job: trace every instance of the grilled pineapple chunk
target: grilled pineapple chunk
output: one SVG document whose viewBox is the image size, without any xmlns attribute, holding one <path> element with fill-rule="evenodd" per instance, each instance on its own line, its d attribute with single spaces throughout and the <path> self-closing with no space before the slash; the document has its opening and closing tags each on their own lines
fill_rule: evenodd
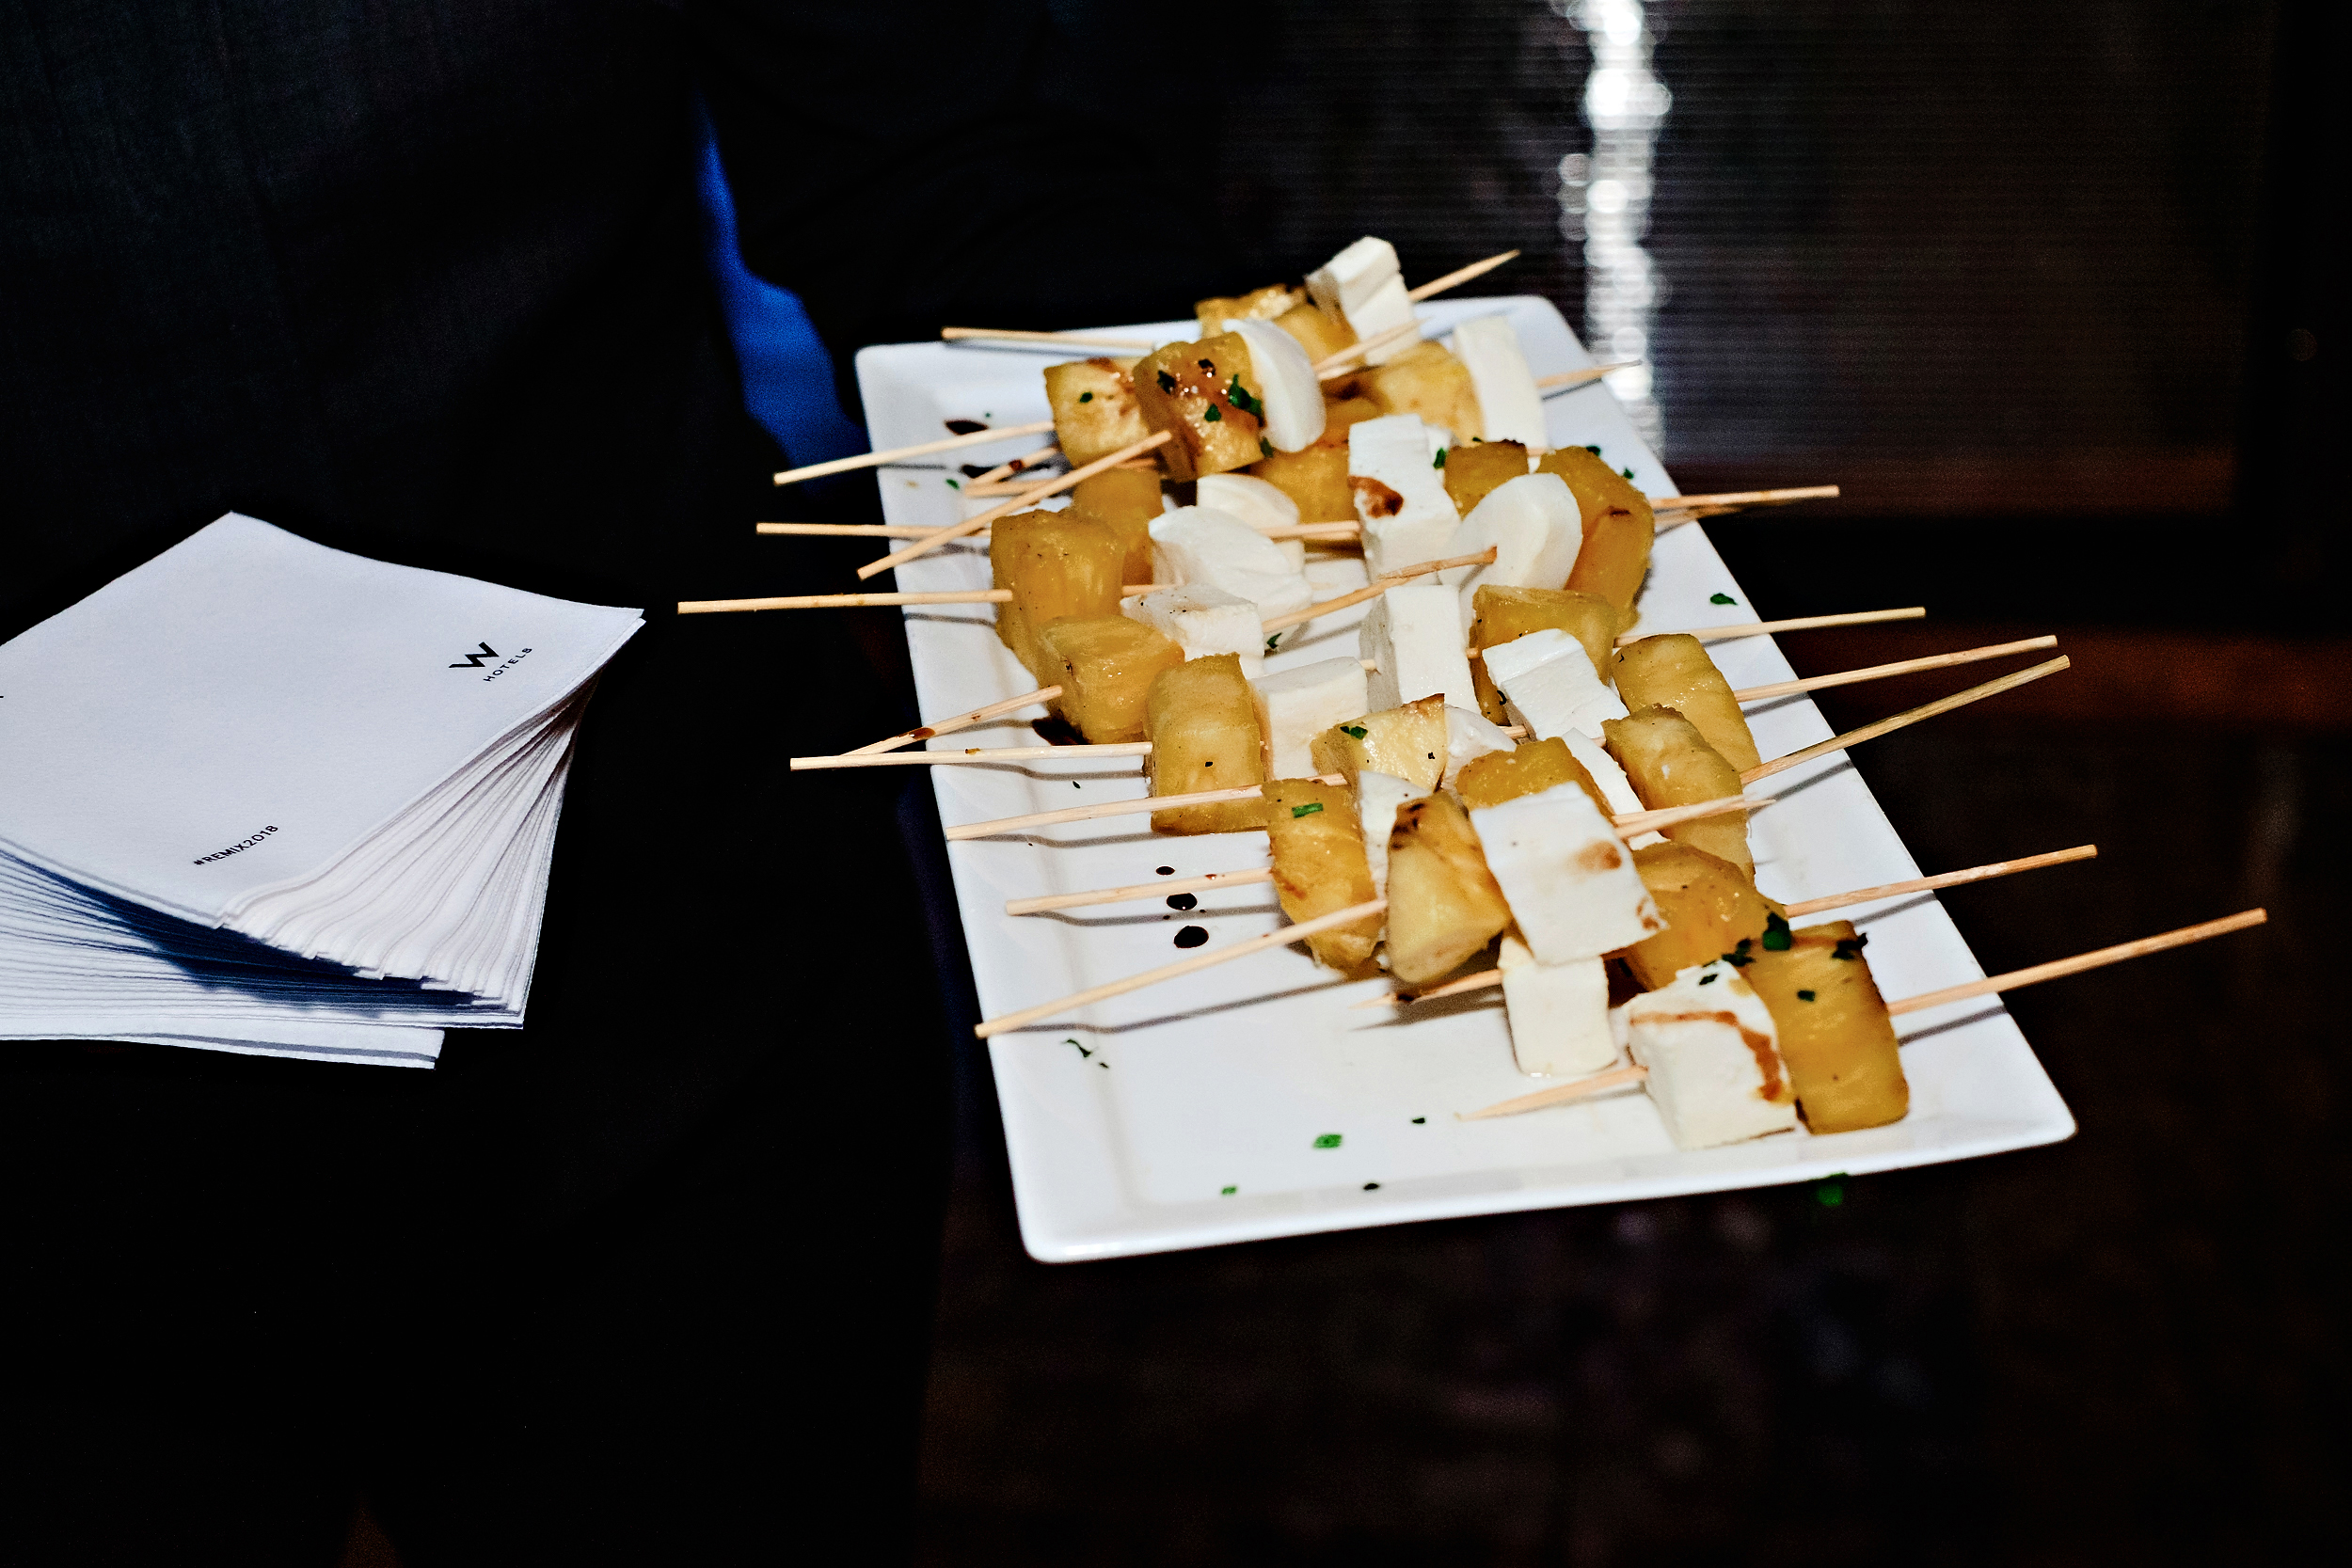
<svg viewBox="0 0 2352 1568">
<path fill-rule="evenodd" d="M 1473 591 L 1470 646 L 1480 650 L 1502 645 L 1539 629 L 1558 629 L 1576 639 L 1595 664 L 1596 673 L 1606 683 L 1613 670 L 1613 644 L 1618 624 L 1617 611 L 1605 598 L 1586 593 L 1483 584 Z M 1471 661 L 1475 690 L 1483 712 L 1491 722 L 1504 722 L 1502 698 L 1481 659 Z"/>
<path fill-rule="evenodd" d="M 1264 817 L 1270 844 L 1274 882 L 1285 915 L 1296 924 L 1376 897 L 1356 806 L 1348 789 L 1310 780 L 1279 780 L 1264 786 Z M 1327 966 L 1343 971 L 1358 969 L 1370 960 L 1378 943 L 1382 923 L 1378 914 L 1306 939 L 1311 954 Z"/>
<path fill-rule="evenodd" d="M 1439 343 L 1422 341 L 1357 376 L 1354 384 L 1386 415 L 1419 413 L 1425 422 L 1446 428 L 1457 442 L 1467 443 L 1483 434 L 1475 394 L 1466 367 Z"/>
<path fill-rule="evenodd" d="M 1783 913 L 1779 906 L 1759 895 L 1752 879 L 1735 865 L 1690 845 L 1668 841 L 1633 851 L 1634 865 L 1668 927 L 1623 951 L 1622 956 L 1639 985 L 1645 990 L 1661 990 L 1685 969 L 1711 962 L 1726 955 L 1753 957 L 1772 915 Z"/>
<path fill-rule="evenodd" d="M 1463 440 L 1457 431 L 1457 444 L 1448 451 L 1444 479 L 1445 487 L 1460 515 L 1467 517 L 1482 499 L 1507 480 L 1526 476 L 1531 470 L 1527 448 L 1512 441 L 1483 442 Z"/>
<path fill-rule="evenodd" d="M 1057 666 L 1041 653 L 1037 641 L 1040 628 L 1055 619 L 1103 619 L 1119 614 L 1125 548 L 1114 529 L 1080 512 L 1037 510 L 999 519 L 991 528 L 990 554 L 993 587 L 1011 590 L 1012 599 L 998 606 L 995 626 L 999 639 L 1044 686 L 1057 679 Z"/>
<path fill-rule="evenodd" d="M 1157 468 L 1130 468 L 1115 467 L 1079 482 L 1071 492 L 1073 508 L 1104 522 L 1118 532 L 1127 550 L 1123 571 L 1125 583 L 1139 583 L 1152 581 L 1149 524 L 1162 513 L 1162 495 Z"/>
<path fill-rule="evenodd" d="M 1606 816 L 1612 813 L 1591 773 L 1575 758 L 1563 739 L 1555 738 L 1520 740 L 1513 752 L 1486 753 L 1465 763 L 1453 784 L 1465 807 L 1473 811 L 1542 791 L 1565 783 L 1575 783 Z"/>
<path fill-rule="evenodd" d="M 1274 284 L 1258 289 L 1241 296 L 1206 298 L 1195 303 L 1198 332 L 1204 339 L 1222 332 L 1227 320 L 1277 320 L 1290 310 L 1307 303 L 1308 297 L 1304 290 L 1286 284 Z"/>
<path fill-rule="evenodd" d="M 1327 400 L 1324 435 L 1299 452 L 1274 451 L 1250 467 L 1248 472 L 1275 485 L 1300 506 L 1300 522 L 1358 522 L 1348 478 L 1348 429 L 1355 423 L 1381 416 L 1376 406 L 1365 399 Z"/>
<path fill-rule="evenodd" d="M 1358 341 L 1355 331 L 1344 321 L 1310 302 L 1298 305 L 1274 318 L 1276 325 L 1298 341 L 1311 362 L 1319 363 Z"/>
<path fill-rule="evenodd" d="M 1244 379 L 1253 372 L 1248 343 L 1236 333 L 1220 333 L 1199 341 L 1168 344 L 1136 363 L 1132 378 L 1143 419 L 1152 431 L 1166 431 L 1175 437 L 1159 451 L 1169 477 L 1181 483 L 1246 467 L 1267 455 L 1272 447 L 1262 439 L 1257 390 Z"/>
<path fill-rule="evenodd" d="M 1586 447 L 1566 447 L 1545 454 L 1535 471 L 1556 473 L 1567 483 L 1580 504 L 1584 540 L 1566 587 L 1603 595 L 1619 610 L 1621 631 L 1634 623 L 1633 605 L 1647 569 L 1655 530 L 1654 515 L 1645 496 Z"/>
<path fill-rule="evenodd" d="M 1654 809 L 1735 797 L 1742 790 L 1738 771 L 1710 746 L 1697 728 L 1675 709 L 1652 706 L 1603 723 L 1605 748 L 1620 763 L 1644 807 Z M 1752 879 L 1754 864 L 1747 839 L 1744 811 L 1695 819 L 1661 830 L 1668 839 L 1695 847 L 1728 862 Z"/>
<path fill-rule="evenodd" d="M 1064 688 L 1055 705 L 1091 743 L 1133 742 L 1145 738 L 1147 698 L 1156 675 L 1184 662 L 1184 649 L 1149 625 L 1118 614 L 1106 618 L 1059 620 L 1048 624 L 1038 634 L 1042 658 L 1059 669 L 1049 680 Z"/>
<path fill-rule="evenodd" d="M 1130 371 L 1135 361 L 1104 356 L 1047 366 L 1042 373 L 1059 447 L 1073 467 L 1082 466 L 1131 445 L 1151 434 L 1138 404 Z"/>
<path fill-rule="evenodd" d="M 1509 906 L 1487 866 L 1475 832 L 1464 808 L 1449 796 L 1434 793 L 1400 807 L 1389 847 L 1387 935 L 1390 967 L 1399 980 L 1420 985 L 1442 976 L 1477 953 L 1511 923 Z"/>
<path fill-rule="evenodd" d="M 1322 774 L 1343 773 L 1352 788 L 1360 772 L 1375 770 L 1406 781 L 1420 789 L 1435 791 L 1442 778 L 1448 755 L 1449 735 L 1442 694 L 1433 695 L 1338 725 L 1318 736 L 1309 746 L 1313 765 Z"/>
<path fill-rule="evenodd" d="M 1263 784 L 1263 743 L 1251 693 L 1237 655 L 1228 653 L 1193 659 L 1167 668 L 1153 678 L 1146 702 L 1146 736 L 1153 745 L 1146 766 L 1154 797 Z M 1263 824 L 1263 802 L 1255 798 L 1155 811 L 1151 817 L 1153 831 L 1185 834 L 1249 831 Z"/>
<path fill-rule="evenodd" d="M 1761 758 L 1731 688 L 1696 638 L 1687 634 L 1667 634 L 1644 638 L 1616 652 L 1614 659 L 1615 685 L 1629 710 L 1653 705 L 1673 708 L 1688 719 L 1732 767 L 1742 771 L 1756 767 Z"/>
<path fill-rule="evenodd" d="M 1851 922 L 1839 921 L 1789 933 L 1786 948 L 1765 947 L 1742 973 L 1771 1012 L 1799 1105 L 1810 1129 L 1817 1134 L 1857 1130 L 1897 1122 L 1908 1114 L 1908 1087 L 1891 1019 L 1861 951 L 1863 943 Z"/>
</svg>

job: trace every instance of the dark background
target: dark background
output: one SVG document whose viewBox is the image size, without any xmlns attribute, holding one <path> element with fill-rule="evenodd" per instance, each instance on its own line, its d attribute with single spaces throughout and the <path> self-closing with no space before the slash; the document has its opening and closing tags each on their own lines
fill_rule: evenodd
<svg viewBox="0 0 2352 1568">
<path fill-rule="evenodd" d="M 2345 1023 L 2330 1004 L 2351 708 L 2341 489 L 2320 476 L 2321 433 L 2342 428 L 2334 237 L 2342 27 L 2317 6 L 2097 0 L 2076 5 L 1699 1 L 1646 7 L 1673 107 L 1660 130 L 1649 249 L 1668 286 L 1652 341 L 1668 463 L 1686 490 L 1837 482 L 1841 503 L 1709 525 L 1761 612 L 1777 616 L 1925 601 L 1925 624 L 1787 640 L 1805 673 L 2055 630 L 2074 671 L 1857 752 L 1857 764 L 1930 870 L 2095 840 L 2099 861 L 1947 895 L 1980 959 L 1995 971 L 2264 903 L 2273 924 L 2228 943 L 2019 993 L 2010 1004 L 2082 1126 L 2059 1148 L 1829 1185 L 1421 1226 L 1051 1269 L 1022 1255 L 984 1056 L 967 1054 L 924 1461 L 924 1561 L 945 1563 L 2275 1562 L 2333 1536 L 2343 1435 Z M 1560 230 L 1558 160 L 1582 149 L 1583 35 L 1540 0 L 1279 2 L 1162 24 L 1064 6 L 1070 101 L 1119 103 L 1174 72 L 1225 91 L 1227 110 L 1156 177 L 1208 182 L 1255 282 L 1296 274 L 1364 231 L 1392 238 L 1416 279 L 1512 245 L 1528 252 L 1488 292 L 1543 292 L 1581 325 L 1583 258 Z M 1842 728 L 1969 684 L 1956 674 L 1866 687 L 1822 705 Z"/>
</svg>

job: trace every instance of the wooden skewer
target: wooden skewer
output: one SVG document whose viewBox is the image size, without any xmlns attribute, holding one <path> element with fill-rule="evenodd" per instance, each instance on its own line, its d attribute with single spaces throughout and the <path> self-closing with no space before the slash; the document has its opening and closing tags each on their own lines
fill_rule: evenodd
<svg viewBox="0 0 2352 1568">
<path fill-rule="evenodd" d="M 998 427 L 929 442 L 783 470 L 772 477 L 775 483 L 781 485 L 861 468 L 885 466 L 901 460 L 1018 436 L 1049 433 L 1055 428 L 1051 420 L 1025 425 Z"/>
<path fill-rule="evenodd" d="M 1090 761 L 1107 758 L 1148 756 L 1152 751 L 1152 741 L 1069 746 L 1048 744 L 990 749 L 900 751 L 802 756 L 790 758 L 790 771 L 902 766 L 941 766 L 1033 762 L 1039 760 Z"/>
<path fill-rule="evenodd" d="M 1550 389 L 1584 385 L 1599 380 L 1617 371 L 1638 367 L 1643 361 L 1635 360 L 1615 363 L 1560 372 L 1535 379 L 1534 385 L 1540 389 Z"/>
<path fill-rule="evenodd" d="M 1274 878 L 1271 867 L 1208 874 L 1117 888 L 1010 900 L 1005 905 L 1005 914 L 1014 916 L 1152 897 L 1201 892 L 1222 887 L 1266 883 Z"/>
<path fill-rule="evenodd" d="M 946 341 L 990 340 L 1066 344 L 1076 346 L 1137 349 L 1149 353 L 1159 345 L 1154 341 L 1068 332 L 947 326 L 941 330 L 941 339 Z"/>
<path fill-rule="evenodd" d="M 1040 499 L 1073 487 L 1087 478 L 1167 444 L 1173 436 L 1164 430 L 1067 473 L 1022 497 L 1013 499 L 858 568 L 857 576 L 864 580 L 920 556 L 953 538 L 973 533 L 993 521 L 1018 509 L 1027 499 Z M 1051 420 L 1041 428 L 1051 429 Z"/>
<path fill-rule="evenodd" d="M 1522 252 L 1515 248 L 1467 265 L 1433 280 L 1407 291 L 1407 300 L 1417 303 L 1463 284 L 1496 269 L 1518 258 Z"/>
<path fill-rule="evenodd" d="M 766 535 L 863 537 L 873 538 L 924 538 L 938 531 L 933 527 L 899 525 L 858 525 L 775 522 L 755 523 L 755 533 Z"/>
<path fill-rule="evenodd" d="M 894 606 L 1006 603 L 1014 596 L 1010 589 L 923 592 L 876 592 L 707 601 L 681 601 L 677 607 L 680 614 L 719 612 Z M 1121 586 L 1122 596 L 1135 596 L 1173 585 L 1163 584 L 1132 584 Z"/>
<path fill-rule="evenodd" d="M 1993 976 L 1888 1004 L 1889 1016 L 1899 1016 L 1971 998 L 2010 990 L 2245 929 L 2266 923 L 2266 911 L 2259 909 L 2064 959 Z M 1478 1119 L 1511 1115 L 1576 1101 L 1642 1082 L 1648 1072 L 1639 1066 L 1615 1069 L 1590 1078 L 1525 1095 L 1456 1116 L 1459 1120 Z"/>
<path fill-rule="evenodd" d="M 1491 546 L 1475 554 L 1417 563 L 1384 574 L 1364 588 L 1312 604 L 1303 610 L 1262 620 L 1262 629 L 1268 635 L 1376 597 L 1414 578 L 1458 566 L 1491 563 L 1496 560 L 1499 546 Z"/>
<path fill-rule="evenodd" d="M 858 755 L 879 753 L 961 730 L 1025 706 L 1044 705 L 1061 694 L 1062 689 L 1058 684 L 1012 698 L 1001 700 L 930 725 L 920 726 L 896 736 L 854 749 L 848 755 Z"/>
<path fill-rule="evenodd" d="M 2257 908 L 2226 917 L 2084 954 L 1966 983 L 1889 1004 L 1889 1015 L 1899 1016 L 1963 1000 L 2014 990 L 2266 924 L 2266 910 Z"/>
<path fill-rule="evenodd" d="M 1782 696 L 1886 678 L 1933 669 L 1944 668 L 2056 646 L 2058 639 L 2052 634 L 2039 637 L 1810 677 L 1802 678 L 1738 689 L 1731 693 L 1736 701 L 1743 704 Z"/>
<path fill-rule="evenodd" d="M 1687 633 L 1703 641 L 1720 641 L 1756 635 L 1922 618 L 1928 613 L 1923 606 L 1907 608 L 1690 628 Z M 1616 640 L 1615 646 L 1628 646 L 1652 633 L 1639 632 L 1626 634 Z"/>
<path fill-rule="evenodd" d="M 1023 457 L 1010 460 L 965 482 L 964 487 L 967 495 L 973 487 L 990 484 L 1034 467 L 1061 453 L 1058 442 L 1049 444 Z"/>
<path fill-rule="evenodd" d="M 2044 854 L 1996 863 L 1791 903 L 1786 907 L 1787 917 L 1792 918 L 1915 892 L 1932 891 L 2007 876 L 2096 856 L 2097 846 L 2088 845 Z M 1399 1006 L 1499 987 L 1503 983 L 1504 971 L 1497 969 L 1478 973 L 1435 988 L 1410 993 L 1393 993 L 1354 1005 L 1356 1008 Z"/>
<path fill-rule="evenodd" d="M 1076 1007 L 1177 978 L 1212 966 L 1303 940 L 1310 936 L 1381 913 L 1388 907 L 1385 898 L 1376 898 L 1141 974 L 1095 987 L 1046 1004 L 1000 1016 L 975 1026 L 976 1037 L 984 1038 L 1017 1028 L 1070 1007 Z"/>
<path fill-rule="evenodd" d="M 1823 741 L 1741 772 L 1742 785 L 1764 779 L 1829 752 L 1836 752 L 2019 687 L 2071 667 L 2071 658 L 2064 656 L 1990 681 Z"/>
<path fill-rule="evenodd" d="M 1807 499 L 1839 498 L 1840 486 L 1829 485 L 1658 498 L 1650 500 L 1654 513 L 1706 508 L 1740 508 L 1754 506 L 1788 504 Z"/>
<path fill-rule="evenodd" d="M 1216 804 L 1261 796 L 1263 785 L 1256 784 L 1173 795 L 1090 804 L 946 828 L 943 837 L 951 842 L 1098 818 L 1136 815 L 1196 805 Z M 1320 775 L 1317 782 L 1332 784 L 1344 784 L 1343 774 Z"/>
</svg>

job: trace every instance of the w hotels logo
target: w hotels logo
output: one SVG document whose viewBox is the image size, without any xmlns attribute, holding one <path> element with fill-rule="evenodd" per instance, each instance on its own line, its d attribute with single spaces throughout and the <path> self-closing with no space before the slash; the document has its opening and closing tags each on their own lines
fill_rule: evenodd
<svg viewBox="0 0 2352 1568">
<path fill-rule="evenodd" d="M 501 656 L 485 641 L 478 644 L 480 652 L 465 656 L 461 661 L 449 665 L 448 668 L 466 668 L 480 669 L 484 667 L 485 658 L 496 658 Z"/>
</svg>

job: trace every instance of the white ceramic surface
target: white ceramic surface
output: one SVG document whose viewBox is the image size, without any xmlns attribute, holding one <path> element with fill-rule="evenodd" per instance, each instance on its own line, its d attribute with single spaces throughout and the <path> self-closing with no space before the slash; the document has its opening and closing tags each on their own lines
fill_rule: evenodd
<svg viewBox="0 0 2352 1568">
<path fill-rule="evenodd" d="M 1515 1117 L 1463 1123 L 1454 1114 L 1542 1086 L 1515 1070 L 1499 990 L 1395 1016 L 1348 1007 L 1385 983 L 1343 981 L 1285 946 L 991 1041 L 1025 1243 L 1040 1260 L 1071 1261 L 1415 1220 L 1756 1186 L 1953 1160 L 2057 1141 L 2074 1131 L 2069 1113 L 1998 1000 L 1968 1003 L 1901 1020 L 1912 1114 L 1895 1126 L 1820 1138 L 1801 1133 L 1697 1153 L 1677 1151 L 1642 1091 Z M 1137 882 L 1265 864 L 1263 834 L 1162 838 L 1134 816 L 948 846 L 983 1013 L 995 1016 L 1177 959 L 1176 930 L 1197 923 L 1218 946 L 1276 928 L 1280 915 L 1263 884 L 1201 895 L 1199 910 L 1177 914 L 1157 900 L 1011 919 L 1006 899 Z M 1779 800 L 1753 818 L 1759 886 L 1790 900 L 1917 876 L 1919 870 L 1847 759 L 1834 754 L 1757 786 Z M 1039 370 L 1064 351 L 928 343 L 867 348 L 856 362 L 875 444 L 893 447 L 938 438 L 947 419 L 1019 423 L 1047 417 Z M 952 825 L 1146 793 L 1135 763 L 1056 758 L 1023 715 L 941 741 L 947 747 L 1039 745 L 1037 764 L 932 768 L 942 819 Z M 951 715 L 1035 687 L 991 630 L 991 606 L 910 609 L 905 618 L 923 714 Z M 1890 999 L 1948 986 L 1982 973 L 1932 895 L 1839 911 L 1868 931 L 1873 973 Z M 1669 630 L 1759 619 L 1698 526 L 1662 533 L 1642 603 L 1644 629 Z M 1554 444 L 1595 444 L 1653 496 L 1675 489 L 1606 389 L 1593 386 L 1549 399 Z M 1507 311 L 1538 376 L 1593 363 L 1548 301 L 1517 297 L 1438 302 L 1421 309 L 1433 324 Z M 940 526 L 979 510 L 949 486 L 951 461 L 878 471 L 888 521 Z M 1832 733 L 1802 696 L 1748 710 L 1763 755 L 1782 755 Z M 985 548 L 956 545 L 899 570 L 910 591 L 988 586 Z M 1771 639 L 1713 643 L 1715 657 L 1736 688 L 1792 674 Z M 1268 662 L 1272 671 L 1354 652 L 1358 610 L 1329 618 Z M 1360 562 L 1340 557 L 1310 563 L 1321 596 L 1363 582 Z M 955 462 L 997 463 L 1042 444 L 1027 436 L 948 455 Z M 1102 329 L 1116 336 L 1184 337 L 1189 323 Z M 2024 854 L 2052 847 L 2024 840 L 1986 850 Z"/>
</svg>

